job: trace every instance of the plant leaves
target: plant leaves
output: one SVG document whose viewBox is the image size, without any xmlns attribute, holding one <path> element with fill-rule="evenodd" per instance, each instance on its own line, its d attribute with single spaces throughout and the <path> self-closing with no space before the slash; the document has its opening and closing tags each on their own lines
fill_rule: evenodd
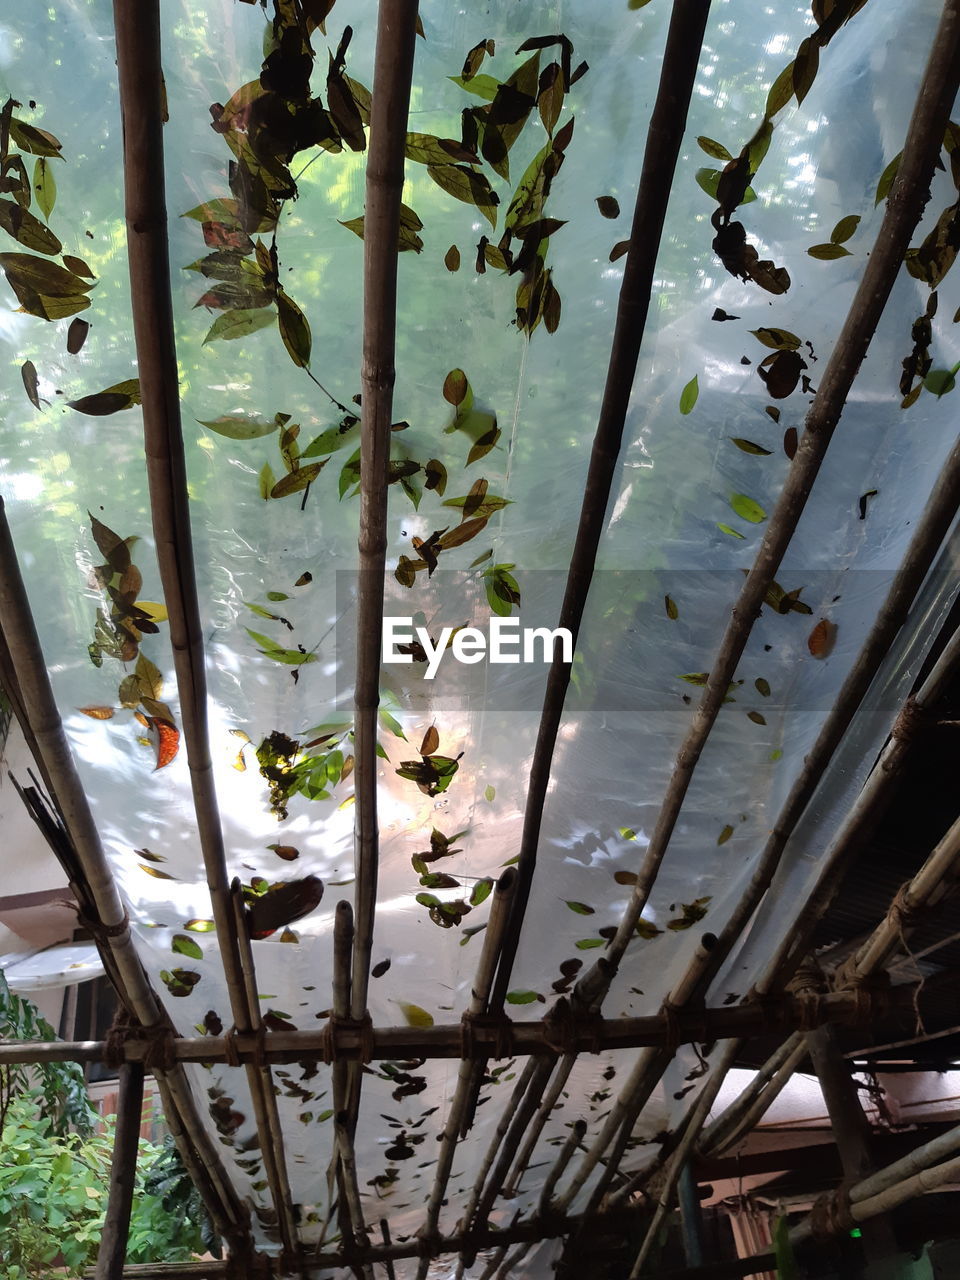
<svg viewBox="0 0 960 1280">
<path fill-rule="evenodd" d="M 749 331 L 765 346 L 774 350 L 797 350 L 801 345 L 801 339 L 791 332 L 780 328 L 762 327 L 755 330 Z"/>
<path fill-rule="evenodd" d="M 505 997 L 506 1002 L 515 1005 L 523 1005 L 533 1003 L 543 999 L 536 992 L 525 990 L 512 990 L 507 993 Z"/>
<path fill-rule="evenodd" d="M 444 257 L 444 264 L 449 272 L 455 272 L 459 270 L 461 262 L 460 251 L 454 243 L 447 251 Z"/>
<path fill-rule="evenodd" d="M 102 721 L 103 720 L 111 719 L 115 713 L 115 709 L 110 706 L 104 706 L 97 705 L 81 707 L 76 710 L 93 719 Z"/>
<path fill-rule="evenodd" d="M 845 256 L 850 256 L 850 250 L 846 249 L 843 245 L 832 243 L 816 244 L 806 250 L 807 254 L 813 258 L 820 260 L 833 260 L 841 258 Z"/>
<path fill-rule="evenodd" d="M 21 367 L 21 378 L 28 398 L 35 408 L 40 409 L 41 405 L 38 388 L 38 376 L 35 366 L 32 361 L 26 361 Z"/>
<path fill-rule="evenodd" d="M 850 239 L 856 231 L 861 219 L 859 215 L 848 215 L 838 221 L 830 236 L 831 243 L 838 245 Z"/>
<path fill-rule="evenodd" d="M 632 886 L 636 884 L 638 879 L 637 873 L 628 871 L 618 871 L 614 873 L 614 879 L 617 884 Z"/>
<path fill-rule="evenodd" d="M 677 606 L 674 600 L 668 595 L 664 595 L 664 606 L 667 617 L 672 620 L 677 620 L 679 615 Z"/>
<path fill-rule="evenodd" d="M 308 367 L 310 362 L 312 341 L 309 323 L 301 310 L 283 289 L 278 287 L 276 300 L 281 337 L 293 363 L 299 367 Z"/>
<path fill-rule="evenodd" d="M 685 386 L 682 391 L 679 403 L 680 414 L 686 415 L 690 413 L 696 404 L 699 394 L 699 388 L 698 377 L 696 374 Z"/>
<path fill-rule="evenodd" d="M 835 643 L 837 632 L 837 625 L 826 619 L 821 619 L 813 628 L 808 638 L 807 643 L 809 651 L 814 658 L 825 659 L 832 651 Z"/>
<path fill-rule="evenodd" d="M 760 504 L 745 494 L 735 493 L 730 497 L 730 506 L 739 517 L 752 523 L 761 523 L 767 518 L 767 514 Z"/>
<path fill-rule="evenodd" d="M 203 958 L 203 952 L 201 948 L 195 941 L 184 934 L 175 934 L 171 940 L 171 948 L 174 953 L 186 955 L 191 958 L 199 960 Z"/>
<path fill-rule="evenodd" d="M 581 915 L 591 915 L 595 913 L 595 909 L 587 904 L 577 901 L 569 900 L 565 900 L 565 903 L 570 910 Z"/>
<path fill-rule="evenodd" d="M 418 1005 L 402 1001 L 396 1001 L 398 1006 L 407 1024 L 414 1027 L 423 1028 L 431 1028 L 434 1024 L 434 1019 L 431 1014 Z"/>
<path fill-rule="evenodd" d="M 77 354 L 82 348 L 86 339 L 90 326 L 88 322 L 79 318 L 75 318 L 68 327 L 66 347 L 68 354 Z"/>
<path fill-rule="evenodd" d="M 474 885 L 470 895 L 469 902 L 471 906 L 476 906 L 481 904 L 490 894 L 492 890 L 494 882 L 491 877 L 486 877 L 477 881 Z"/>
<path fill-rule="evenodd" d="M 696 140 L 701 149 L 707 154 L 714 158 L 725 162 L 732 161 L 734 157 L 725 146 L 705 136 L 698 136 Z"/>
<path fill-rule="evenodd" d="M 29 211 L 14 201 L 0 199 L 0 227 L 26 248 L 43 254 L 56 255 L 61 252 L 62 244 L 55 234 Z"/>
<path fill-rule="evenodd" d="M 203 933 L 215 931 L 215 922 L 211 919 L 193 918 L 184 923 L 183 928 L 190 931 Z"/>
<path fill-rule="evenodd" d="M 769 456 L 771 451 L 753 442 L 743 438 L 735 437 L 730 437 L 731 441 L 741 450 L 746 453 L 761 456 Z"/>
<path fill-rule="evenodd" d="M 92 394 L 67 403 L 72 409 L 91 416 L 106 416 L 116 412 L 130 408 L 141 403 L 139 378 L 126 380 L 107 388 L 101 392 Z"/>
<path fill-rule="evenodd" d="M 205 336 L 202 345 L 206 345 L 214 340 L 236 340 L 272 325 L 277 318 L 271 308 L 248 309 L 239 308 L 226 311 L 216 318 Z"/>
<path fill-rule="evenodd" d="M 231 439 L 244 440 L 257 438 L 276 433 L 277 429 L 277 421 L 268 422 L 239 415 L 235 416 L 226 415 L 214 420 L 196 420 L 202 425 L 218 434 Z"/>
<path fill-rule="evenodd" d="M 426 732 L 419 748 L 421 755 L 428 756 L 432 755 L 438 751 L 440 743 L 439 734 L 435 726 L 431 725 Z"/>
<path fill-rule="evenodd" d="M 599 211 L 604 218 L 611 219 L 616 219 L 620 214 L 620 206 L 618 201 L 613 196 L 598 196 L 595 201 Z"/>
<path fill-rule="evenodd" d="M 726 843 L 731 838 L 734 833 L 734 827 L 727 823 L 722 829 L 717 839 L 717 845 L 720 846 Z"/>
<path fill-rule="evenodd" d="M 483 174 L 463 165 L 428 165 L 427 170 L 430 177 L 445 191 L 458 200 L 475 205 L 495 228 L 497 219 L 496 207 L 499 203 L 499 196 L 492 189 L 487 178 Z M 475 81 L 481 77 L 475 77 Z"/>
</svg>

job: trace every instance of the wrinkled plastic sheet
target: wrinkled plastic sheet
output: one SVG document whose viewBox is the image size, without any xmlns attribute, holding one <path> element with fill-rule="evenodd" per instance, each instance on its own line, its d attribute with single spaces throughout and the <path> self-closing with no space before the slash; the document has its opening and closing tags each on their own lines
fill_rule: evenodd
<svg viewBox="0 0 960 1280">
<path fill-rule="evenodd" d="M 711 251 L 710 201 L 694 174 L 716 164 L 697 149 L 698 134 L 738 150 L 761 117 L 766 90 L 811 27 L 801 8 L 714 9 L 669 212 L 623 451 L 553 767 L 535 882 L 510 989 L 526 1002 L 515 1016 L 537 1016 L 555 1000 L 565 960 L 592 962 L 630 897 L 622 874 L 637 870 L 698 691 L 679 677 L 705 672 L 763 529 L 730 509 L 731 494 L 746 494 L 770 512 L 789 464 L 780 439 L 801 422 L 810 397 L 799 390 L 781 402 L 776 424 L 756 366 L 769 352 L 750 331 L 777 325 L 801 337 L 813 388 L 830 353 L 884 211 L 873 202 L 878 177 L 901 146 L 937 7 L 877 0 L 824 50 L 822 72 L 805 101 L 782 112 L 743 221 L 793 281 L 781 297 L 729 277 Z M 271 814 L 253 747 L 275 729 L 294 736 L 351 717 L 357 500 L 338 496 L 339 452 L 303 497 L 263 501 L 257 483 L 264 461 L 280 468 L 275 438 L 232 441 L 199 425 L 227 414 L 290 415 L 308 441 L 341 415 L 284 352 L 275 327 L 237 341 L 200 344 L 214 316 L 195 306 L 204 282 L 184 268 L 205 252 L 198 222 L 177 215 L 226 191 L 226 153 L 208 110 L 259 73 L 264 18 L 256 6 L 196 2 L 164 5 L 167 201 L 194 541 L 208 666 L 211 742 L 231 875 L 272 882 L 312 872 L 326 884 L 319 909 L 254 947 L 262 1005 L 292 1026 L 316 1027 L 330 1005 L 333 907 L 353 890 L 351 782 L 321 800 L 293 799 L 284 823 Z M 626 238 L 665 33 L 666 6 L 492 3 L 479 17 L 438 4 L 422 5 L 410 128 L 454 137 L 467 97 L 451 79 L 478 38 L 496 39 L 492 74 L 507 75 L 524 38 L 562 30 L 591 67 L 566 100 L 577 124 L 548 212 L 567 223 L 552 239 L 550 263 L 564 304 L 558 332 L 525 339 L 513 326 L 515 280 L 473 266 L 484 219 L 408 162 L 404 200 L 423 218 L 423 251 L 400 256 L 396 413 L 412 456 L 443 460 L 454 496 L 483 476 L 510 505 L 411 591 L 388 579 L 388 609 L 437 625 L 484 624 L 489 610 L 475 557 L 514 566 L 524 624 L 552 625 L 562 591 L 605 374 L 623 265 L 609 251 Z M 171 952 L 187 921 L 211 915 L 183 751 L 163 770 L 129 711 L 95 721 L 76 708 L 116 704 L 117 662 L 93 668 L 87 656 L 98 599 L 87 578 L 99 560 L 86 512 L 136 543 L 144 600 L 160 601 L 137 410 L 84 417 L 65 403 L 135 376 L 122 212 L 119 118 L 109 4 L 64 1 L 9 13 L 0 34 L 3 86 L 64 142 L 52 227 L 98 274 L 83 351 L 65 355 L 65 326 L 0 309 L 5 409 L 0 435 L 0 479 L 54 686 L 103 840 L 134 920 L 137 946 L 181 1033 L 231 1020 L 215 935 L 188 931 L 202 958 Z M 746 885 L 759 850 L 878 608 L 954 435 L 953 402 L 926 393 L 904 412 L 896 384 L 927 289 L 902 272 L 779 577 L 785 592 L 800 588 L 811 615 L 764 610 L 698 769 L 645 916 L 656 935 L 633 942 L 604 1007 L 608 1015 L 655 1013 L 707 927 L 717 933 Z M 448 930 L 431 922 L 411 856 L 429 847 L 431 829 L 458 837 L 459 854 L 436 866 L 461 881 L 460 897 L 516 855 L 546 667 L 458 667 L 447 655 L 433 682 L 414 666 L 384 667 L 384 694 L 407 740 L 384 728 L 379 787 L 381 858 L 376 932 L 369 1008 L 375 1025 L 401 1023 L 406 1003 L 453 1023 L 467 1007 L 488 901 Z M 363 156 L 347 152 L 303 159 L 299 199 L 283 213 L 278 241 L 283 282 L 310 319 L 315 376 L 346 405 L 359 389 L 362 245 L 341 223 L 363 212 Z M 816 877 L 818 857 L 863 780 L 952 596 L 952 576 L 938 576 L 912 616 L 822 790 L 787 849 L 780 878 L 749 933 L 713 986 L 712 1003 L 743 994 L 762 969 Z M 357 1146 L 366 1220 L 389 1217 L 394 1238 L 419 1226 L 457 1063 L 374 1065 L 365 1076 Z M 305 1241 L 328 1237 L 331 1077 L 323 1065 L 275 1070 L 290 1176 Z M 195 1070 L 193 1082 L 265 1248 L 277 1248 L 244 1073 L 219 1066 Z M 579 1061 L 514 1200 L 497 1202 L 495 1222 L 529 1211 L 569 1124 L 582 1115 L 594 1136 L 635 1054 L 605 1052 Z M 483 1089 L 475 1127 L 459 1147 L 441 1227 L 452 1231 L 520 1064 L 499 1062 Z M 701 1057 L 686 1048 L 642 1112 L 626 1167 L 639 1167 L 697 1095 Z M 441 386 L 458 366 L 503 431 L 497 448 L 468 467 Z M 371 83 L 375 6 L 340 2 L 315 40 L 319 66 L 350 22 L 349 74 Z M 417 511 L 397 485 L 390 495 L 389 563 L 458 517 L 427 492 Z M 460 771 L 444 793 L 427 797 L 398 773 L 432 723 Z M 937 366 L 954 362 L 955 281 L 945 282 L 933 333 Z M 823 262 L 805 252 L 850 213 L 862 218 L 846 256 Z M 297 673 L 262 654 L 247 628 L 315 654 Z M 166 628 L 143 642 L 177 707 Z M 837 624 L 833 653 L 815 659 L 807 638 L 821 617 Z M 171 996 L 160 976 L 178 966 L 200 975 L 187 995 Z M 516 175 L 544 140 L 534 121 L 510 161 Z M 29 358 L 39 371 L 40 412 L 22 394 L 20 366 Z M 533 1250 L 515 1274 L 548 1275 L 554 1245 Z M 949 199 L 948 176 L 937 175 L 925 229 Z M 680 395 L 696 375 L 699 399 L 684 415 Z M 594 198 L 616 196 L 620 216 L 605 219 Z M 293 630 L 249 611 L 251 603 L 286 618 Z M 769 454 L 743 453 L 731 437 L 758 442 Z M 459 272 L 443 264 L 450 245 L 460 247 Z M 297 849 L 296 862 L 278 860 L 274 843 Z"/>
</svg>

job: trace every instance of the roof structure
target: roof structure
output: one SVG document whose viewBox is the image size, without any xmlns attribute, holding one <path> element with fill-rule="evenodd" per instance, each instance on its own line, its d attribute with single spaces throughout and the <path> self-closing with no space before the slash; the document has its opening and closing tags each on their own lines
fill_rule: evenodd
<svg viewBox="0 0 960 1280">
<path fill-rule="evenodd" d="M 38 776 L 16 781 L 60 862 L 125 1010 L 106 1043 L 0 1045 L 0 1061 L 108 1058 L 121 1064 L 121 1125 L 98 1276 L 120 1276 L 143 1072 L 156 1075 L 171 1133 L 228 1250 L 226 1262 L 138 1269 L 148 1275 L 524 1276 L 657 1274 L 654 1249 L 693 1168 L 733 1147 L 803 1061 L 815 1065 L 835 1123 L 845 1179 L 792 1234 L 829 1240 L 958 1175 L 955 1130 L 874 1171 L 844 1062 L 951 1034 L 957 924 L 942 907 L 958 871 L 960 819 L 947 781 L 921 792 L 953 745 L 960 658 L 955 576 L 960 469 L 954 414 L 960 129 L 951 119 L 960 75 L 960 2 L 837 0 L 763 8 L 700 0 L 489 4 L 481 14 L 413 0 L 169 0 L 59 0 L 8 16 L 1 134 L 0 265 L 14 310 L 0 320 L 6 410 L 0 450 L 0 681 L 34 751 Z M 728 1071 L 746 1063 L 760 1069 L 741 1099 L 707 1122 Z"/>
</svg>

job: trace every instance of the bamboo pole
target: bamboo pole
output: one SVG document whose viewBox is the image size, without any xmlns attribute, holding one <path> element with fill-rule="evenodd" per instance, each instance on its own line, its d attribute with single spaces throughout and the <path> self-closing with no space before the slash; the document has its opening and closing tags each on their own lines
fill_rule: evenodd
<svg viewBox="0 0 960 1280">
<path fill-rule="evenodd" d="M 140 1063 L 125 1063 L 120 1066 L 117 1117 L 112 1154 L 107 1208 L 98 1250 L 95 1280 L 120 1280 L 123 1274 L 136 1176 L 143 1103 L 144 1069 Z"/>
<path fill-rule="evenodd" d="M 457 1225 L 457 1233 L 469 1235 L 477 1206 L 488 1174 L 512 1121 L 528 1092 L 536 1069 L 536 1061 L 531 1057 L 525 1065 L 507 1103 L 503 1109 L 474 1182 L 463 1213 Z M 458 1279 L 462 1276 L 465 1265 L 472 1265 L 476 1250 L 467 1249 L 461 1256 L 457 1273 Z"/>
<path fill-rule="evenodd" d="M 953 823 L 919 871 L 899 894 L 882 922 L 856 953 L 853 962 L 853 971 L 857 974 L 868 974 L 883 968 L 899 948 L 905 945 L 905 939 L 918 912 L 932 908 L 954 889 L 960 876 L 960 818 Z"/>
<path fill-rule="evenodd" d="M 335 1113 L 334 1124 L 334 1148 L 332 1161 L 339 1192 L 338 1210 L 342 1235 L 360 1246 L 367 1243 L 354 1148 L 351 1116 L 356 1114 L 351 1108 L 348 1096 L 351 1085 L 350 1064 L 338 1056 L 332 1067 L 332 1088 Z M 351 964 L 354 940 L 353 907 L 348 901 L 340 901 L 335 911 L 333 945 L 332 1012 L 334 1020 L 349 1019 L 351 999 Z M 362 1273 L 367 1280 L 373 1280 L 370 1265 L 362 1266 Z M 355 1078 L 358 1084 L 360 1078 L 358 1070 Z"/>
<path fill-rule="evenodd" d="M 737 1098 L 710 1124 L 704 1128 L 699 1145 L 699 1154 L 703 1156 L 716 1156 L 728 1150 L 753 1129 L 785 1086 L 807 1054 L 806 1046 L 802 1033 L 795 1032 L 785 1040 L 778 1050 L 756 1073 L 753 1079 Z"/>
<path fill-rule="evenodd" d="M 125 207 L 134 332 L 137 352 L 147 469 L 158 564 L 168 615 L 185 745 L 198 831 L 219 947 L 235 1026 L 244 1028 L 250 1017 L 250 999 L 241 963 L 239 934 L 231 900 L 225 849 L 209 746 L 205 658 L 193 553 L 186 468 L 180 412 L 178 367 L 174 333 L 166 217 L 162 128 L 163 102 L 159 0 L 113 0 L 123 130 Z M 261 1146 L 285 1248 L 293 1256 L 297 1246 L 289 1187 L 277 1161 L 282 1159 L 282 1140 L 274 1101 L 268 1100 L 264 1076 L 251 1067 L 247 1069 Z"/>
<path fill-rule="evenodd" d="M 615 968 L 620 962 L 648 898 L 671 837 L 693 773 L 724 700 L 755 621 L 802 514 L 851 389 L 903 261 L 904 255 L 929 197 L 929 189 L 960 78 L 960 27 L 955 0 L 947 0 L 933 44 L 905 141 L 901 162 L 878 235 L 844 324 L 824 370 L 795 455 L 779 497 L 767 523 L 761 546 L 737 599 L 689 731 L 677 755 L 675 767 L 629 905 L 604 958 Z"/>
<path fill-rule="evenodd" d="M 577 531 L 558 625 L 569 630 L 576 644 L 604 527 L 653 286 L 656 262 L 709 10 L 709 0 L 674 0 L 657 93 L 647 136 L 601 409 L 592 449 Z M 518 863 L 519 883 L 491 1001 L 491 1010 L 500 1010 L 506 996 L 536 866 L 542 820 L 550 779 L 553 757 L 572 667 L 557 654 L 550 668 L 531 767 Z"/>
<path fill-rule="evenodd" d="M 845 1179 L 857 1182 L 870 1174 L 872 1162 L 870 1151 L 871 1126 L 864 1112 L 848 1065 L 842 1056 L 832 1028 L 819 1028 L 804 1036 L 828 1112 L 832 1132 L 840 1157 Z M 889 1222 L 871 1220 L 863 1229 L 863 1245 L 868 1263 L 878 1263 L 897 1254 L 897 1247 Z"/>
<path fill-rule="evenodd" d="M 827 908 L 841 882 L 846 868 L 864 847 L 889 801 L 893 782 L 903 770 L 909 758 L 912 747 L 912 737 L 896 732 L 896 721 L 890 736 L 865 784 L 820 861 L 821 867 L 816 885 L 804 904 L 789 934 L 785 936 L 754 988 L 761 993 L 776 989 L 796 967 L 797 958 L 809 949 L 809 939 L 817 922 Z M 960 669 L 960 628 L 948 643 L 911 701 L 915 713 L 929 712 L 945 694 L 949 684 Z"/>
<path fill-rule="evenodd" d="M 20 571 L 3 504 L 0 497 L 0 623 L 6 647 L 18 675 L 23 711 L 77 862 L 74 874 L 82 878 L 81 891 L 92 906 L 106 933 L 105 946 L 122 1001 L 143 1027 L 153 1027 L 167 1021 L 134 947 L 125 910 L 104 853 L 99 834 L 62 725 Z M 185 1164 L 196 1166 L 199 1159 L 206 1167 L 207 1176 L 197 1184 L 211 1214 L 235 1249 L 247 1248 L 249 1241 L 246 1219 L 217 1152 L 205 1130 L 185 1073 L 178 1068 L 166 1075 L 165 1108 Z"/>
<path fill-rule="evenodd" d="M 523 1242 L 537 1242 L 560 1238 L 579 1228 L 583 1220 L 582 1215 L 571 1216 L 553 1215 L 547 1223 L 533 1217 L 501 1228 L 492 1228 L 438 1238 L 429 1246 L 434 1257 L 457 1253 L 468 1246 L 475 1252 Z M 386 1244 L 371 1244 L 367 1249 L 345 1246 L 340 1250 L 324 1250 L 304 1257 L 302 1270 L 305 1274 L 322 1273 L 327 1270 L 351 1265 L 360 1259 L 373 1263 L 418 1258 L 426 1245 L 422 1240 L 411 1238 Z M 196 1263 L 150 1264 L 132 1265 L 124 1269 L 124 1275 L 134 1280 L 217 1280 L 232 1273 L 235 1264 L 226 1260 Z M 597 1231 L 612 1232 L 630 1229 L 638 1219 L 638 1210 L 631 1206 L 612 1212 L 601 1213 L 596 1220 Z"/>
<path fill-rule="evenodd" d="M 463 1136 L 465 1119 L 474 1102 L 486 1061 L 483 1057 L 475 1060 L 465 1057 L 461 1061 L 457 1082 L 442 1134 L 434 1180 L 427 1206 L 425 1220 L 418 1232 L 419 1236 L 427 1238 L 437 1234 L 439 1218 L 453 1164 L 458 1139 Z M 466 1015 L 467 1024 L 482 1013 L 486 1005 L 494 975 L 503 933 L 516 886 L 517 874 L 514 867 L 509 867 L 501 876 L 495 885 L 486 929 Z M 429 1266 L 429 1258 L 423 1258 L 418 1268 L 417 1280 L 424 1280 Z"/>
<path fill-rule="evenodd" d="M 379 701 L 383 593 L 387 540 L 387 480 L 391 433 L 396 327 L 397 251 L 407 123 L 416 34 L 417 0 L 380 0 L 379 8 L 366 176 L 364 249 L 359 561 L 356 686 L 355 691 L 355 794 L 356 927 L 352 978 L 351 1015 L 358 1020 L 365 1014 L 373 938 L 379 854 L 377 804 L 377 720 Z"/>
<path fill-rule="evenodd" d="M 552 1209 L 553 1192 L 574 1154 L 580 1145 L 586 1132 L 587 1125 L 585 1119 L 579 1118 L 573 1125 L 558 1155 L 545 1180 L 540 1193 L 538 1211 L 541 1216 L 547 1215 Z"/>
<path fill-rule="evenodd" d="M 593 1172 L 609 1145 L 618 1136 L 619 1154 L 609 1161 L 593 1193 L 592 1199 L 597 1199 L 616 1171 L 616 1167 L 637 1116 L 649 1098 L 675 1051 L 675 1045 L 669 1042 L 676 1037 L 667 1036 L 663 1043 L 670 1048 L 654 1047 L 646 1048 L 638 1057 L 625 1084 L 610 1110 L 600 1132 L 581 1162 L 578 1171 L 559 1201 L 560 1208 L 566 1211 Z M 664 1003 L 664 1015 L 669 1025 L 679 1016 L 699 984 L 716 942 L 715 935 L 705 933 L 701 938 L 686 972 L 682 975 Z M 701 1035 L 700 1039 L 714 1039 L 719 1037 Z"/>
<path fill-rule="evenodd" d="M 661 1014 L 598 1021 L 594 1027 L 575 1031 L 572 1039 L 576 1053 L 630 1048 L 661 1049 L 665 1046 L 753 1036 L 809 1025 L 811 1017 L 823 1022 L 846 1022 L 862 1014 L 862 996 L 846 990 L 819 995 L 815 1009 L 797 997 L 785 995 L 776 1002 L 767 1001 L 703 1010 L 683 1008 L 666 1018 Z M 419 1028 L 406 1026 L 373 1028 L 368 1038 L 352 1026 L 338 1028 L 332 1033 L 337 1054 L 358 1061 L 369 1048 L 372 1061 L 411 1059 L 456 1059 L 462 1056 L 461 1023 Z M 273 1064 L 322 1060 L 330 1045 L 326 1029 L 272 1030 L 261 1045 L 254 1033 L 236 1032 L 233 1047 L 242 1064 L 262 1059 Z M 0 1063 L 95 1062 L 105 1060 L 105 1041 L 55 1042 L 0 1042 Z M 556 1050 L 550 1026 L 539 1021 L 510 1023 L 511 1053 L 514 1057 L 556 1058 Z M 231 1061 L 223 1036 L 177 1037 L 170 1050 L 179 1062 L 220 1063 Z M 494 1057 L 500 1033 L 496 1025 L 474 1027 L 475 1053 L 478 1057 Z M 913 1014 L 913 991 L 901 986 L 884 995 L 885 1007 L 894 1013 Z M 123 1046 L 125 1061 L 143 1061 L 152 1041 L 132 1035 Z"/>
<path fill-rule="evenodd" d="M 683 1170 L 690 1167 L 688 1163 L 697 1139 L 715 1101 L 721 1086 L 740 1049 L 740 1042 L 732 1041 L 724 1046 L 720 1060 L 716 1063 L 706 1084 L 701 1090 L 696 1102 L 685 1119 L 683 1135 L 671 1155 L 653 1217 L 638 1251 L 628 1280 L 637 1280 L 657 1239 L 662 1222 L 671 1210 Z"/>
<path fill-rule="evenodd" d="M 915 1149 L 906 1156 L 863 1179 L 851 1189 L 850 1198 L 854 1204 L 870 1199 L 922 1171 L 960 1153 L 960 1124 Z"/>
<path fill-rule="evenodd" d="M 960 1156 L 944 1163 L 925 1168 L 912 1176 L 891 1185 L 869 1197 L 849 1204 L 849 1217 L 856 1223 L 862 1223 L 892 1211 L 899 1206 L 929 1191 L 937 1190 L 946 1184 L 960 1182 Z M 806 1219 L 790 1231 L 791 1244 L 797 1245 L 811 1238 L 812 1232 L 810 1219 Z M 886 1172 L 881 1169 L 876 1176 Z M 856 1186 L 850 1195 L 856 1194 Z M 845 1229 L 838 1226 L 838 1231 Z"/>
<path fill-rule="evenodd" d="M 545 1124 L 554 1110 L 567 1083 L 570 1074 L 579 1056 L 575 1054 L 565 1054 L 558 1063 L 548 1089 L 545 1093 L 526 1135 L 524 1141 L 506 1181 L 505 1194 L 515 1194 L 527 1168 Z"/>
<path fill-rule="evenodd" d="M 265 1173 L 287 1260 L 292 1266 L 299 1253 L 299 1244 L 291 1191 L 286 1165 L 283 1135 L 277 1106 L 273 1075 L 269 1064 L 252 1062 L 244 1065 L 252 1102 Z M 245 912 L 240 879 L 233 879 L 230 890 L 234 929 L 244 986 L 245 1014 L 243 1024 L 237 1024 L 237 1029 L 259 1035 L 262 1023 L 254 961 Z"/>
</svg>

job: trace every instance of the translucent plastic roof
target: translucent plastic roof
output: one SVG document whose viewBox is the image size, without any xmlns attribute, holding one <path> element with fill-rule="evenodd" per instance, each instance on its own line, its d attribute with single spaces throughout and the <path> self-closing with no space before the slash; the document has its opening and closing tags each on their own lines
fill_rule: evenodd
<svg viewBox="0 0 960 1280">
<path fill-rule="evenodd" d="M 705 673 L 790 464 L 795 442 L 886 209 L 877 184 L 901 147 L 938 12 L 935 4 L 874 0 L 834 36 L 800 105 L 788 92 L 738 215 L 759 252 L 753 279 L 730 273 L 713 249 L 718 173 L 762 124 L 770 87 L 816 24 L 803 5 L 741 6 L 718 0 L 710 18 L 670 205 L 619 468 L 552 772 L 537 869 L 508 999 L 516 1017 L 539 1016 L 597 956 L 623 912 Z M 210 691 L 211 742 L 230 869 L 250 890 L 313 874 L 326 890 L 316 910 L 253 944 L 262 1007 L 287 1025 L 316 1028 L 330 1010 L 333 908 L 353 891 L 352 749 L 362 256 L 365 156 L 361 146 L 377 6 L 340 0 L 313 34 L 313 93 L 354 95 L 334 116 L 343 150 L 304 145 L 288 166 L 297 183 L 272 223 L 239 225 L 228 165 L 262 143 L 256 113 L 272 15 L 229 0 L 173 0 L 163 5 L 166 177 L 173 287 L 193 528 Z M 406 166 L 399 293 L 386 613 L 412 617 L 430 633 L 511 613 L 526 627 L 556 624 L 604 382 L 635 195 L 669 14 L 667 5 L 490 2 L 482 11 L 423 3 L 408 129 L 418 135 Z M 8 7 L 0 34 L 0 77 L 21 124 L 9 136 L 33 190 L 31 209 L 72 262 L 3 229 L 1 486 L 61 710 L 147 969 L 182 1033 L 231 1023 L 183 751 L 166 762 L 180 718 L 147 500 L 123 220 L 121 137 L 110 4 L 103 0 Z M 795 608 L 764 607 L 697 772 L 648 907 L 604 1006 L 605 1015 L 656 1013 L 707 928 L 717 934 L 743 891 L 776 815 L 879 607 L 956 430 L 953 400 L 926 389 L 905 409 L 901 374 L 931 282 L 902 271 L 777 581 Z M 447 652 L 431 680 L 422 662 L 384 665 L 379 793 L 381 854 L 370 1012 L 375 1026 L 457 1021 L 469 1002 L 490 883 L 517 853 L 546 665 L 461 665 Z M 789 844 L 775 888 L 712 987 L 710 1005 L 745 995 L 813 885 L 819 857 L 864 778 L 951 598 L 940 577 L 914 610 L 816 800 Z M 458 1061 L 372 1066 L 364 1076 L 356 1155 L 367 1223 L 388 1217 L 395 1238 L 420 1226 Z M 275 1070 L 290 1178 L 304 1242 L 330 1241 L 331 1075 L 324 1065 Z M 195 1068 L 194 1083 L 265 1250 L 278 1245 L 243 1072 Z M 529 1212 L 571 1121 L 585 1118 L 589 1145 L 637 1053 L 622 1050 L 581 1058 L 514 1198 L 496 1202 L 493 1222 Z M 529 165 L 575 121 L 540 215 L 542 239 L 509 242 L 544 263 L 509 275 L 499 242 Z M 452 1232 L 522 1061 L 494 1062 L 474 1127 L 459 1146 L 441 1229 Z M 700 1055 L 684 1049 L 641 1114 L 625 1169 L 638 1168 L 696 1097 Z M 502 159 L 492 143 L 471 165 L 462 111 L 484 106 L 519 67 L 515 89 L 541 95 Z M 76 311 L 44 321 L 17 287 L 13 251 L 79 275 Z M 105 529 L 130 542 L 139 610 L 158 629 L 123 647 Z M 947 279 L 930 329 L 933 367 L 957 360 L 956 280 Z M 410 775 L 431 725 L 455 772 L 423 787 Z M 920 238 L 955 197 L 949 164 L 936 178 Z M 540 281 L 543 310 L 531 335 L 516 314 L 525 280 Z M 435 531 L 454 530 L 432 575 L 417 567 Z M 468 51 L 494 41 L 469 82 L 457 83 Z M 548 1275 L 555 1244 L 527 1256 L 528 1275 Z M 56 136 L 63 154 L 43 153 L 28 123 Z M 570 90 L 547 95 L 569 47 Z M 274 804 L 259 764 L 286 771 Z M 570 42 L 516 52 L 525 41 L 561 34 Z M 436 139 L 455 139 L 445 166 Z"/>
</svg>

